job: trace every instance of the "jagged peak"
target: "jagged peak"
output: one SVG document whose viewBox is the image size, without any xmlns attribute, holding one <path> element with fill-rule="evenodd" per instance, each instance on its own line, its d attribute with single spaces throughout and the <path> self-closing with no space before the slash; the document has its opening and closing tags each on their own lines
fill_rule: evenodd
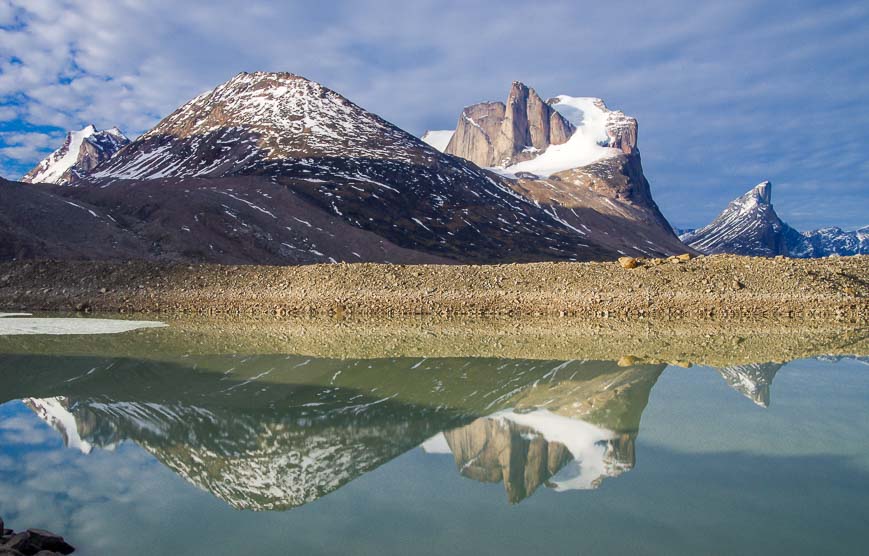
<svg viewBox="0 0 869 556">
<path fill-rule="evenodd" d="M 751 191 L 762 203 L 767 204 L 771 204 L 772 183 L 768 180 L 765 180 L 754 187 Z"/>
</svg>

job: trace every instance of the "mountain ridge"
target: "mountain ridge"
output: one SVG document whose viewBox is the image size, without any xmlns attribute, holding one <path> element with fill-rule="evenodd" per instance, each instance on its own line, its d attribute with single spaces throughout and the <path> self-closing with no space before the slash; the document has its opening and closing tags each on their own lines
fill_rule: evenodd
<svg viewBox="0 0 869 556">
<path fill-rule="evenodd" d="M 183 104 L 155 126 L 76 182 L 75 191 L 5 189 L 0 195 L 42 211 L 44 223 L 36 224 L 26 214 L 0 214 L 11 233 L 6 258 L 37 257 L 42 246 L 63 258 L 76 215 L 101 226 L 105 233 L 89 250 L 82 242 L 75 256 L 89 258 L 137 257 L 157 260 L 299 264 L 314 262 L 522 262 L 560 260 L 608 260 L 626 254 L 641 256 L 671 255 L 685 251 L 654 203 L 640 166 L 635 131 L 627 133 L 620 149 L 611 148 L 618 176 L 613 180 L 607 167 L 594 176 L 578 176 L 579 188 L 552 187 L 559 175 L 545 180 L 502 175 L 440 151 L 322 85 L 288 72 L 243 72 Z M 523 141 L 557 142 L 573 124 L 526 86 L 514 82 L 511 130 Z M 376 245 L 391 245 L 405 254 L 391 257 Z M 529 106 L 547 118 L 527 117 Z M 511 138 L 504 147 L 516 151 L 518 143 Z M 39 230 L 39 237 L 27 237 L 29 228 Z"/>
</svg>

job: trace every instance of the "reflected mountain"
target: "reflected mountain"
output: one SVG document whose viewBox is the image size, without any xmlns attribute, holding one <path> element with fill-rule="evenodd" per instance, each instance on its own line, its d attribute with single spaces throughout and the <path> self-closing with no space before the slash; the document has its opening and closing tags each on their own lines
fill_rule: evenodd
<svg viewBox="0 0 869 556">
<path fill-rule="evenodd" d="M 754 364 L 727 367 L 716 370 L 732 388 L 762 407 L 768 407 L 770 403 L 770 388 L 775 375 L 783 365 L 782 363 L 758 363 Z"/>
<path fill-rule="evenodd" d="M 615 477 L 635 466 L 635 442 L 639 429 L 641 415 L 648 402 L 649 394 L 665 366 L 609 367 L 608 372 L 579 378 L 575 374 L 563 381 L 536 384 L 516 395 L 515 408 L 477 419 L 468 425 L 444 433 L 444 439 L 462 475 L 482 482 L 503 482 L 510 502 L 516 503 L 531 495 L 541 484 L 558 491 L 597 488 L 606 477 Z"/>
<path fill-rule="evenodd" d="M 349 360 L 319 359 L 295 356 L 203 356 L 164 361 L 113 358 L 30 356 L 4 356 L 0 375 L 10 399 L 24 399 L 28 407 L 59 432 L 67 445 L 87 453 L 95 448 L 112 449 L 125 440 L 134 442 L 188 481 L 241 510 L 284 510 L 311 502 L 442 432 L 464 475 L 484 481 L 503 480 L 510 500 L 517 503 L 543 484 L 559 490 L 591 487 L 634 466 L 633 443 L 650 390 L 666 365 L 619 366 L 611 361 L 551 361 L 474 358 Z"/>
</svg>

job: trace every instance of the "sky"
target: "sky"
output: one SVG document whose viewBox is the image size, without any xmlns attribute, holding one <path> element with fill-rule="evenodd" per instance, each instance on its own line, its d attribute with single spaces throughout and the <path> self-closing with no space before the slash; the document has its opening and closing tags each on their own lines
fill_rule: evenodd
<svg viewBox="0 0 869 556">
<path fill-rule="evenodd" d="M 94 123 L 99 129 L 117 126 L 132 136 L 142 133 L 187 100 L 245 70 L 289 71 L 316 80 L 412 133 L 453 128 L 462 107 L 484 100 L 504 100 L 513 80 L 522 80 L 546 98 L 560 94 L 598 97 L 639 120 L 639 146 L 655 200 L 674 226 L 682 228 L 705 225 L 731 200 L 765 179 L 773 182 L 773 203 L 782 219 L 800 230 L 832 225 L 851 229 L 869 224 L 869 12 L 869 1 L 668 0 L 639 2 L 608 1 L 334 0 L 323 2 L 244 0 L 0 0 L 0 175 L 15 180 L 62 143 L 65 131 Z"/>
</svg>

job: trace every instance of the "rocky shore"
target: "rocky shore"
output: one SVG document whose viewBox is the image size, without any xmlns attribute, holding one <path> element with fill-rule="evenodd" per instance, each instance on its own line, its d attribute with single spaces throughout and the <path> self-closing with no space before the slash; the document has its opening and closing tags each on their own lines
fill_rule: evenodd
<svg viewBox="0 0 869 556">
<path fill-rule="evenodd" d="M 27 529 L 26 531 L 16 532 L 11 529 L 6 529 L 2 517 L 0 517 L 0 556 L 44 556 L 67 555 L 72 553 L 76 550 L 60 536 L 40 529 Z"/>
<path fill-rule="evenodd" d="M 168 264 L 140 262 L 9 262 L 0 264 L 0 310 L 85 311 L 265 315 L 358 315 L 381 316 L 406 315 L 482 315 L 681 319 L 824 320 L 862 323 L 869 321 L 869 256 L 860 256 L 809 260 L 720 255 L 694 258 L 686 256 L 663 259 L 625 259 L 618 262 L 487 265 L 425 265 L 341 264 L 282 267 Z"/>
</svg>

